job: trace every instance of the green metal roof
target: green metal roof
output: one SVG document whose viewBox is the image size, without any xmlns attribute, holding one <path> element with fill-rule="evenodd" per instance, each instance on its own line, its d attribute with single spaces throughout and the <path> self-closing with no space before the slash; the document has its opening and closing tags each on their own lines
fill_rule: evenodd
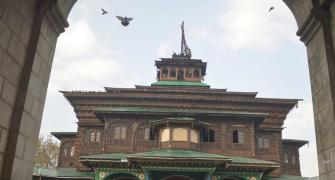
<svg viewBox="0 0 335 180">
<path fill-rule="evenodd" d="M 33 173 L 34 176 L 54 177 L 72 178 L 84 179 L 93 179 L 94 175 L 94 173 L 92 172 L 78 172 L 76 168 L 58 168 L 54 169 L 42 168 L 34 168 Z"/>
<path fill-rule="evenodd" d="M 275 162 L 262 160 L 250 158 L 242 157 L 231 157 L 232 159 L 232 163 L 235 164 L 262 164 L 273 165 L 277 165 L 279 164 Z"/>
<path fill-rule="evenodd" d="M 173 158 L 177 159 L 180 158 L 199 159 L 225 159 L 229 160 L 231 158 L 222 155 L 206 153 L 202 152 L 195 151 L 179 150 L 175 150 L 170 149 L 166 150 L 161 150 L 146 152 L 134 154 L 129 155 L 128 157 L 141 158 Z"/>
<path fill-rule="evenodd" d="M 85 156 L 81 156 L 81 159 L 100 159 L 115 160 L 122 160 L 127 158 L 125 157 L 129 154 L 121 153 L 112 153 L 110 154 L 101 154 L 91 155 Z"/>
<path fill-rule="evenodd" d="M 184 87 L 182 86 L 191 87 L 210 87 L 209 85 L 201 82 L 184 81 L 158 81 L 156 82 L 151 84 L 151 86 L 179 86 Z"/>
<path fill-rule="evenodd" d="M 287 175 L 283 175 L 279 177 L 264 177 L 264 180 L 305 180 L 309 178 L 299 176 Z"/>
<path fill-rule="evenodd" d="M 141 113 L 169 113 L 190 114 L 201 114 L 222 115 L 226 115 L 243 116 L 264 117 L 268 116 L 268 114 L 266 113 L 243 112 L 232 111 L 220 110 L 210 110 L 190 109 L 183 109 L 163 108 L 155 108 L 135 107 L 98 107 L 91 110 L 97 111 L 99 113 L 120 112 L 125 112 L 130 113 L 128 112 Z"/>
</svg>

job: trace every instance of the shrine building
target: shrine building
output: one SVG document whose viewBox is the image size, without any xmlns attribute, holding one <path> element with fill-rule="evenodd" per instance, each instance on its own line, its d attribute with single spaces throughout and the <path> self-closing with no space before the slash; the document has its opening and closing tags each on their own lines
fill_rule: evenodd
<svg viewBox="0 0 335 180">
<path fill-rule="evenodd" d="M 207 63 L 199 59 L 192 59 L 191 49 L 187 46 L 182 25 L 182 35 L 181 52 L 173 54 L 171 58 L 162 58 L 154 62 L 157 68 L 156 82 L 148 86 L 135 85 L 135 88 L 122 88 L 106 87 L 104 92 L 87 91 L 61 91 L 72 106 L 78 120 L 78 127 L 77 132 L 55 132 L 51 134 L 60 140 L 60 149 L 58 167 L 54 169 L 35 168 L 33 179 L 84 179 L 107 180 L 285 180 L 296 180 L 303 179 L 300 172 L 299 155 L 299 148 L 307 143 L 307 141 L 288 139 L 282 139 L 283 124 L 290 110 L 296 106 L 300 99 L 257 98 L 257 92 L 239 92 L 213 88 L 204 82 L 206 71 Z"/>
</svg>

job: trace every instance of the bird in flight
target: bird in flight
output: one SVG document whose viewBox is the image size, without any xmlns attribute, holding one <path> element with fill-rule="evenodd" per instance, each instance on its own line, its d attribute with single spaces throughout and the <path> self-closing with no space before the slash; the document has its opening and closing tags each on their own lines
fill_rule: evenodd
<svg viewBox="0 0 335 180">
<path fill-rule="evenodd" d="M 106 9 L 101 8 L 101 12 L 102 10 L 101 14 L 103 15 L 108 14 L 108 11 L 104 10 Z"/>
<path fill-rule="evenodd" d="M 116 16 L 116 18 L 120 20 L 122 25 L 124 26 L 128 26 L 130 21 L 134 19 L 132 18 L 130 18 L 125 16 L 125 17 L 120 16 Z"/>
<path fill-rule="evenodd" d="M 269 12 L 273 10 L 274 8 L 274 6 L 272 6 L 269 8 Z"/>
</svg>

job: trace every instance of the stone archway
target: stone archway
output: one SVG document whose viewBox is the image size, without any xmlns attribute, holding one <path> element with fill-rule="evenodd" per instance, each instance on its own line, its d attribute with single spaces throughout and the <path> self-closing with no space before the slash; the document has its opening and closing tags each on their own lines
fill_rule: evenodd
<svg viewBox="0 0 335 180">
<path fill-rule="evenodd" d="M 0 92 L 9 91 L 0 101 L 0 179 L 26 179 L 31 177 L 33 159 L 35 150 L 34 145 L 37 141 L 41 120 L 54 52 L 58 36 L 64 31 L 64 27 L 68 26 L 66 19 L 76 0 L 27 0 L 23 1 L 13 0 L 0 0 L 0 62 L 4 68 L 0 68 L 0 87 L 4 84 L 11 84 L 11 89 L 1 89 Z M 306 45 L 308 57 L 312 90 L 319 165 L 321 179 L 335 179 L 335 175 L 331 174 L 335 168 L 335 160 L 332 152 L 335 152 L 335 130 L 335 83 L 335 51 L 334 47 L 335 39 L 335 5 L 334 0 L 283 0 L 293 13 L 299 28 L 297 34 Z"/>
</svg>

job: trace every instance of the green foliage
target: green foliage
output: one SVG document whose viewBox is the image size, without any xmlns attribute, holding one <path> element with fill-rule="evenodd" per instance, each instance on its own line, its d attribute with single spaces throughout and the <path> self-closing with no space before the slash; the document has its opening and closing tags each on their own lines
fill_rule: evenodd
<svg viewBox="0 0 335 180">
<path fill-rule="evenodd" d="M 38 146 L 38 147 L 35 158 L 35 167 L 51 168 L 55 168 L 57 166 L 59 151 L 59 144 L 58 142 L 53 140 L 51 135 L 46 135 L 48 136 L 43 136 L 39 137 Z"/>
</svg>

